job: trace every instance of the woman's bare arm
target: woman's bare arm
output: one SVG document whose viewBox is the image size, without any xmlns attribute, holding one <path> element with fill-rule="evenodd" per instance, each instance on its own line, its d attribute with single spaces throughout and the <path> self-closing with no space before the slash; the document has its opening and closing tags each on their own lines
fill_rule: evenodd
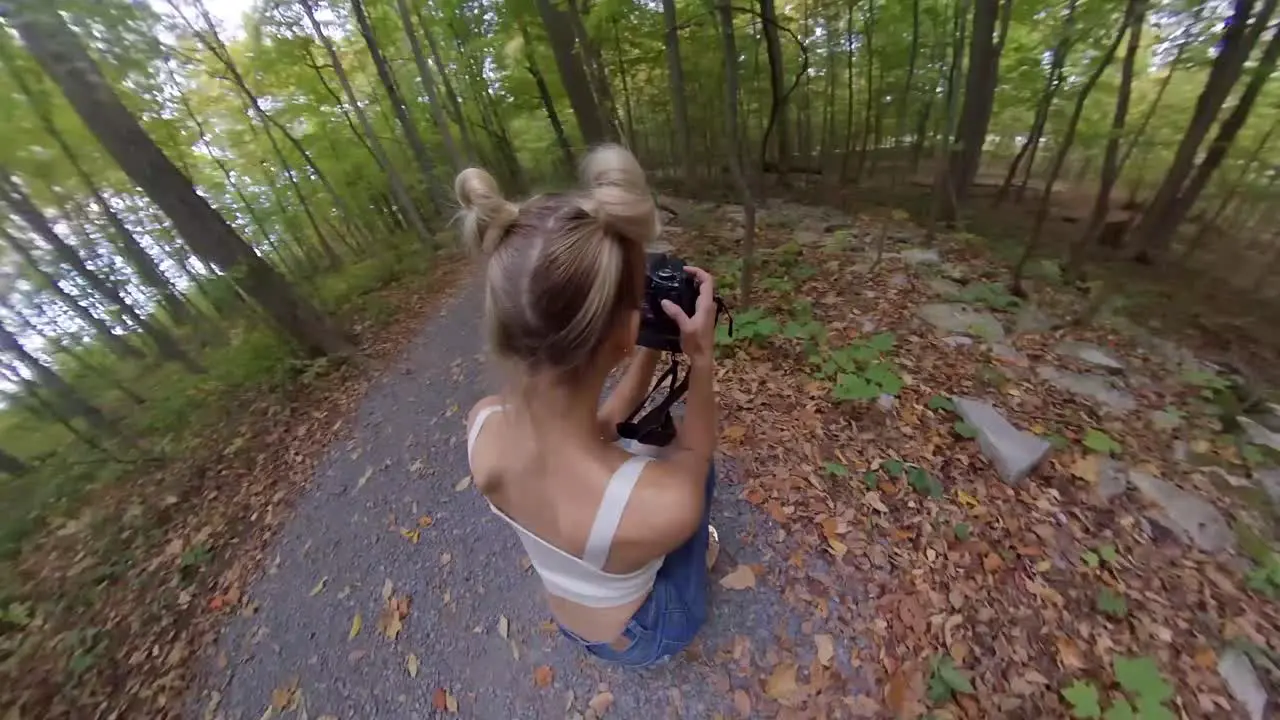
<svg viewBox="0 0 1280 720">
<path fill-rule="evenodd" d="M 616 425 L 624 420 L 644 398 L 650 389 L 660 352 L 648 348 L 638 347 L 617 385 L 607 398 L 598 411 L 598 419 L 606 438 L 611 440 L 616 438 Z"/>
</svg>

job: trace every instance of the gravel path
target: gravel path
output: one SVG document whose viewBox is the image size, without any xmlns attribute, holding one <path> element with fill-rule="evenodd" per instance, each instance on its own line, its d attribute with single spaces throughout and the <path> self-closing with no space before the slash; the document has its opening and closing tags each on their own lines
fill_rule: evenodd
<svg viewBox="0 0 1280 720">
<path fill-rule="evenodd" d="M 516 536 L 489 509 L 474 488 L 454 489 L 467 472 L 463 423 L 467 409 L 490 387 L 479 353 L 478 323 L 479 293 L 474 286 L 458 295 L 413 341 L 403 357 L 370 390 L 359 411 L 352 439 L 331 447 L 268 558 L 268 568 L 248 592 L 246 610 L 233 618 L 210 653 L 190 715 L 198 718 L 234 720 L 263 718 L 278 688 L 297 687 L 292 709 L 271 716 L 349 720 L 436 717 L 432 695 L 445 688 L 456 698 L 459 718 L 563 718 L 587 712 L 587 701 L 606 687 L 615 696 L 608 718 L 735 717 L 734 689 L 743 689 L 755 703 L 757 717 L 773 716 L 760 685 L 783 648 L 806 667 L 814 653 L 810 633 L 831 632 L 837 636 L 837 664 L 848 676 L 851 643 L 807 606 L 783 597 L 791 544 L 769 517 L 739 498 L 732 467 L 724 463 L 712 518 L 720 532 L 724 551 L 712 576 L 719 578 L 738 563 L 760 563 L 766 569 L 754 591 L 713 590 L 711 619 L 695 649 L 663 667 L 637 672 L 601 665 L 550 631 L 538 580 L 528 569 Z M 388 640 L 376 628 L 386 581 L 411 598 L 412 609 L 397 640 Z M 735 635 L 751 639 L 750 658 L 731 659 Z M 536 687 L 533 670 L 545 664 L 555 671 L 551 687 Z M 413 543 L 398 529 L 415 527 L 424 514 L 434 520 Z M 824 572 L 822 559 L 810 558 L 805 571 L 811 578 Z M 421 661 L 416 679 L 406 669 L 410 652 Z M 349 640 L 355 613 L 362 615 L 363 629 Z M 508 640 L 497 629 L 502 615 L 509 621 Z"/>
</svg>

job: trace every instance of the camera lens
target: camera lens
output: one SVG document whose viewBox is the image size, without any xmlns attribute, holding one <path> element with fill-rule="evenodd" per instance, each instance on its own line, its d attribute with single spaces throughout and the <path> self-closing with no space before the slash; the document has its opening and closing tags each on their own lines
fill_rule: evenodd
<svg viewBox="0 0 1280 720">
<path fill-rule="evenodd" d="M 655 270 L 651 273 L 651 277 L 654 284 L 670 287 L 679 287 L 680 275 L 677 271 L 669 267 L 664 267 Z"/>
</svg>

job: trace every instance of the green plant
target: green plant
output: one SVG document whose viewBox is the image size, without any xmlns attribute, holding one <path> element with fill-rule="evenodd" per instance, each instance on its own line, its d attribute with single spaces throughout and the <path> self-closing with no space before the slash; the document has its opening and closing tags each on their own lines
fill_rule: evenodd
<svg viewBox="0 0 1280 720">
<path fill-rule="evenodd" d="M 1098 610 L 1103 613 L 1114 618 L 1119 619 L 1126 617 L 1128 612 L 1127 601 L 1123 595 L 1108 587 L 1103 587 L 1099 592 L 1096 599 L 1095 604 Z"/>
<path fill-rule="evenodd" d="M 1081 560 L 1086 566 L 1092 569 L 1097 569 L 1100 565 L 1100 557 L 1096 552 L 1087 550 L 1081 554 Z"/>
<path fill-rule="evenodd" d="M 817 352 L 811 356 L 811 362 L 817 365 L 817 376 L 825 379 L 836 378 L 832 393 L 833 398 L 840 401 L 848 400 L 861 401 L 874 399 L 882 395 L 896 396 L 902 389 L 903 383 L 895 368 L 884 356 L 893 346 L 896 340 L 894 334 L 885 332 L 826 352 Z"/>
<path fill-rule="evenodd" d="M 1213 399 L 1217 392 L 1230 390 L 1232 386 L 1231 381 L 1207 370 L 1196 368 L 1192 368 L 1183 372 L 1182 380 L 1188 384 L 1201 389 L 1200 395 L 1206 399 Z"/>
<path fill-rule="evenodd" d="M 1089 428 L 1082 443 L 1087 448 L 1096 452 L 1109 455 L 1119 454 L 1123 449 L 1120 444 L 1108 435 L 1094 428 Z"/>
<path fill-rule="evenodd" d="M 907 471 L 907 479 L 908 485 L 921 494 L 931 498 L 939 498 L 943 496 L 944 490 L 940 482 L 924 469 L 917 466 L 911 466 Z"/>
<path fill-rule="evenodd" d="M 781 328 L 777 320 L 767 315 L 761 308 L 752 308 L 738 314 L 735 318 L 734 325 L 734 333 L 731 338 L 728 334 L 727 324 L 717 325 L 717 344 L 724 345 L 739 342 L 755 343 L 760 344 L 780 333 Z"/>
<path fill-rule="evenodd" d="M 956 666 L 950 655 L 943 654 L 934 657 L 931 663 L 931 672 L 928 683 L 926 696 L 932 705 L 940 705 L 949 701 L 955 693 L 974 694 L 973 684 L 967 674 Z"/>
<path fill-rule="evenodd" d="M 978 437 L 978 429 L 971 424 L 962 420 L 956 420 L 953 424 L 953 428 L 957 434 L 964 438 L 971 439 Z"/>
<path fill-rule="evenodd" d="M 197 543 L 184 550 L 179 559 L 179 575 L 185 581 L 191 581 L 198 572 L 212 560 L 212 552 L 205 543 Z"/>
<path fill-rule="evenodd" d="M 881 466 L 890 476 L 897 476 L 902 474 L 906 466 L 904 462 L 896 458 L 884 461 Z"/>
<path fill-rule="evenodd" d="M 968 540 L 971 535 L 971 527 L 966 523 L 961 522 L 953 526 L 953 533 L 956 539 L 962 542 Z"/>
<path fill-rule="evenodd" d="M 760 280 L 760 287 L 764 290 L 781 294 L 792 293 L 795 288 L 793 281 L 788 278 L 779 278 L 771 277 Z"/>
<path fill-rule="evenodd" d="M 1269 597 L 1276 597 L 1280 592 L 1280 555 L 1270 552 L 1264 559 L 1253 567 L 1246 575 L 1246 583 L 1248 588 Z"/>
<path fill-rule="evenodd" d="M 828 473 L 834 476 L 843 478 L 849 476 L 849 470 L 845 465 L 835 462 L 826 462 L 824 466 Z"/>
<path fill-rule="evenodd" d="M 873 490 L 878 487 L 878 477 L 876 471 L 868 471 L 863 474 L 862 479 L 864 484 L 868 489 Z"/>
<path fill-rule="evenodd" d="M 963 302 L 983 305 L 996 310 L 1008 310 L 1016 308 L 1021 304 L 1021 300 L 1009 293 L 1007 287 L 1002 283 L 980 283 L 966 286 L 958 295 L 958 299 Z"/>
<path fill-rule="evenodd" d="M 1070 706 L 1072 716 L 1080 720 L 1175 720 L 1176 716 L 1168 708 L 1165 703 L 1173 697 L 1173 689 L 1160 672 L 1154 660 L 1148 657 L 1128 657 L 1116 655 L 1113 659 L 1113 671 L 1117 682 L 1124 694 L 1115 700 L 1104 713 L 1102 706 L 1102 699 L 1097 687 L 1089 681 L 1078 679 L 1060 693 Z"/>
<path fill-rule="evenodd" d="M 948 397 L 940 395 L 932 395 L 926 404 L 929 409 L 940 409 L 955 412 L 955 407 L 953 401 Z"/>
</svg>

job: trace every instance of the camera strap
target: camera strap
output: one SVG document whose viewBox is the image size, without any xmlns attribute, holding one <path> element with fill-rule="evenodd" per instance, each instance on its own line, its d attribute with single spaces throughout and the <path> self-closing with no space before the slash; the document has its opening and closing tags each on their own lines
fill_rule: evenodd
<svg viewBox="0 0 1280 720">
<path fill-rule="evenodd" d="M 688 389 L 688 375 L 679 379 L 679 364 L 675 355 L 671 353 L 669 366 L 663 373 L 642 402 L 637 407 L 624 421 L 618 424 L 617 429 L 620 437 L 633 440 L 644 436 L 662 426 L 672 407 Z M 658 390 L 664 383 L 668 384 L 667 395 L 638 420 L 635 419 Z"/>
</svg>

